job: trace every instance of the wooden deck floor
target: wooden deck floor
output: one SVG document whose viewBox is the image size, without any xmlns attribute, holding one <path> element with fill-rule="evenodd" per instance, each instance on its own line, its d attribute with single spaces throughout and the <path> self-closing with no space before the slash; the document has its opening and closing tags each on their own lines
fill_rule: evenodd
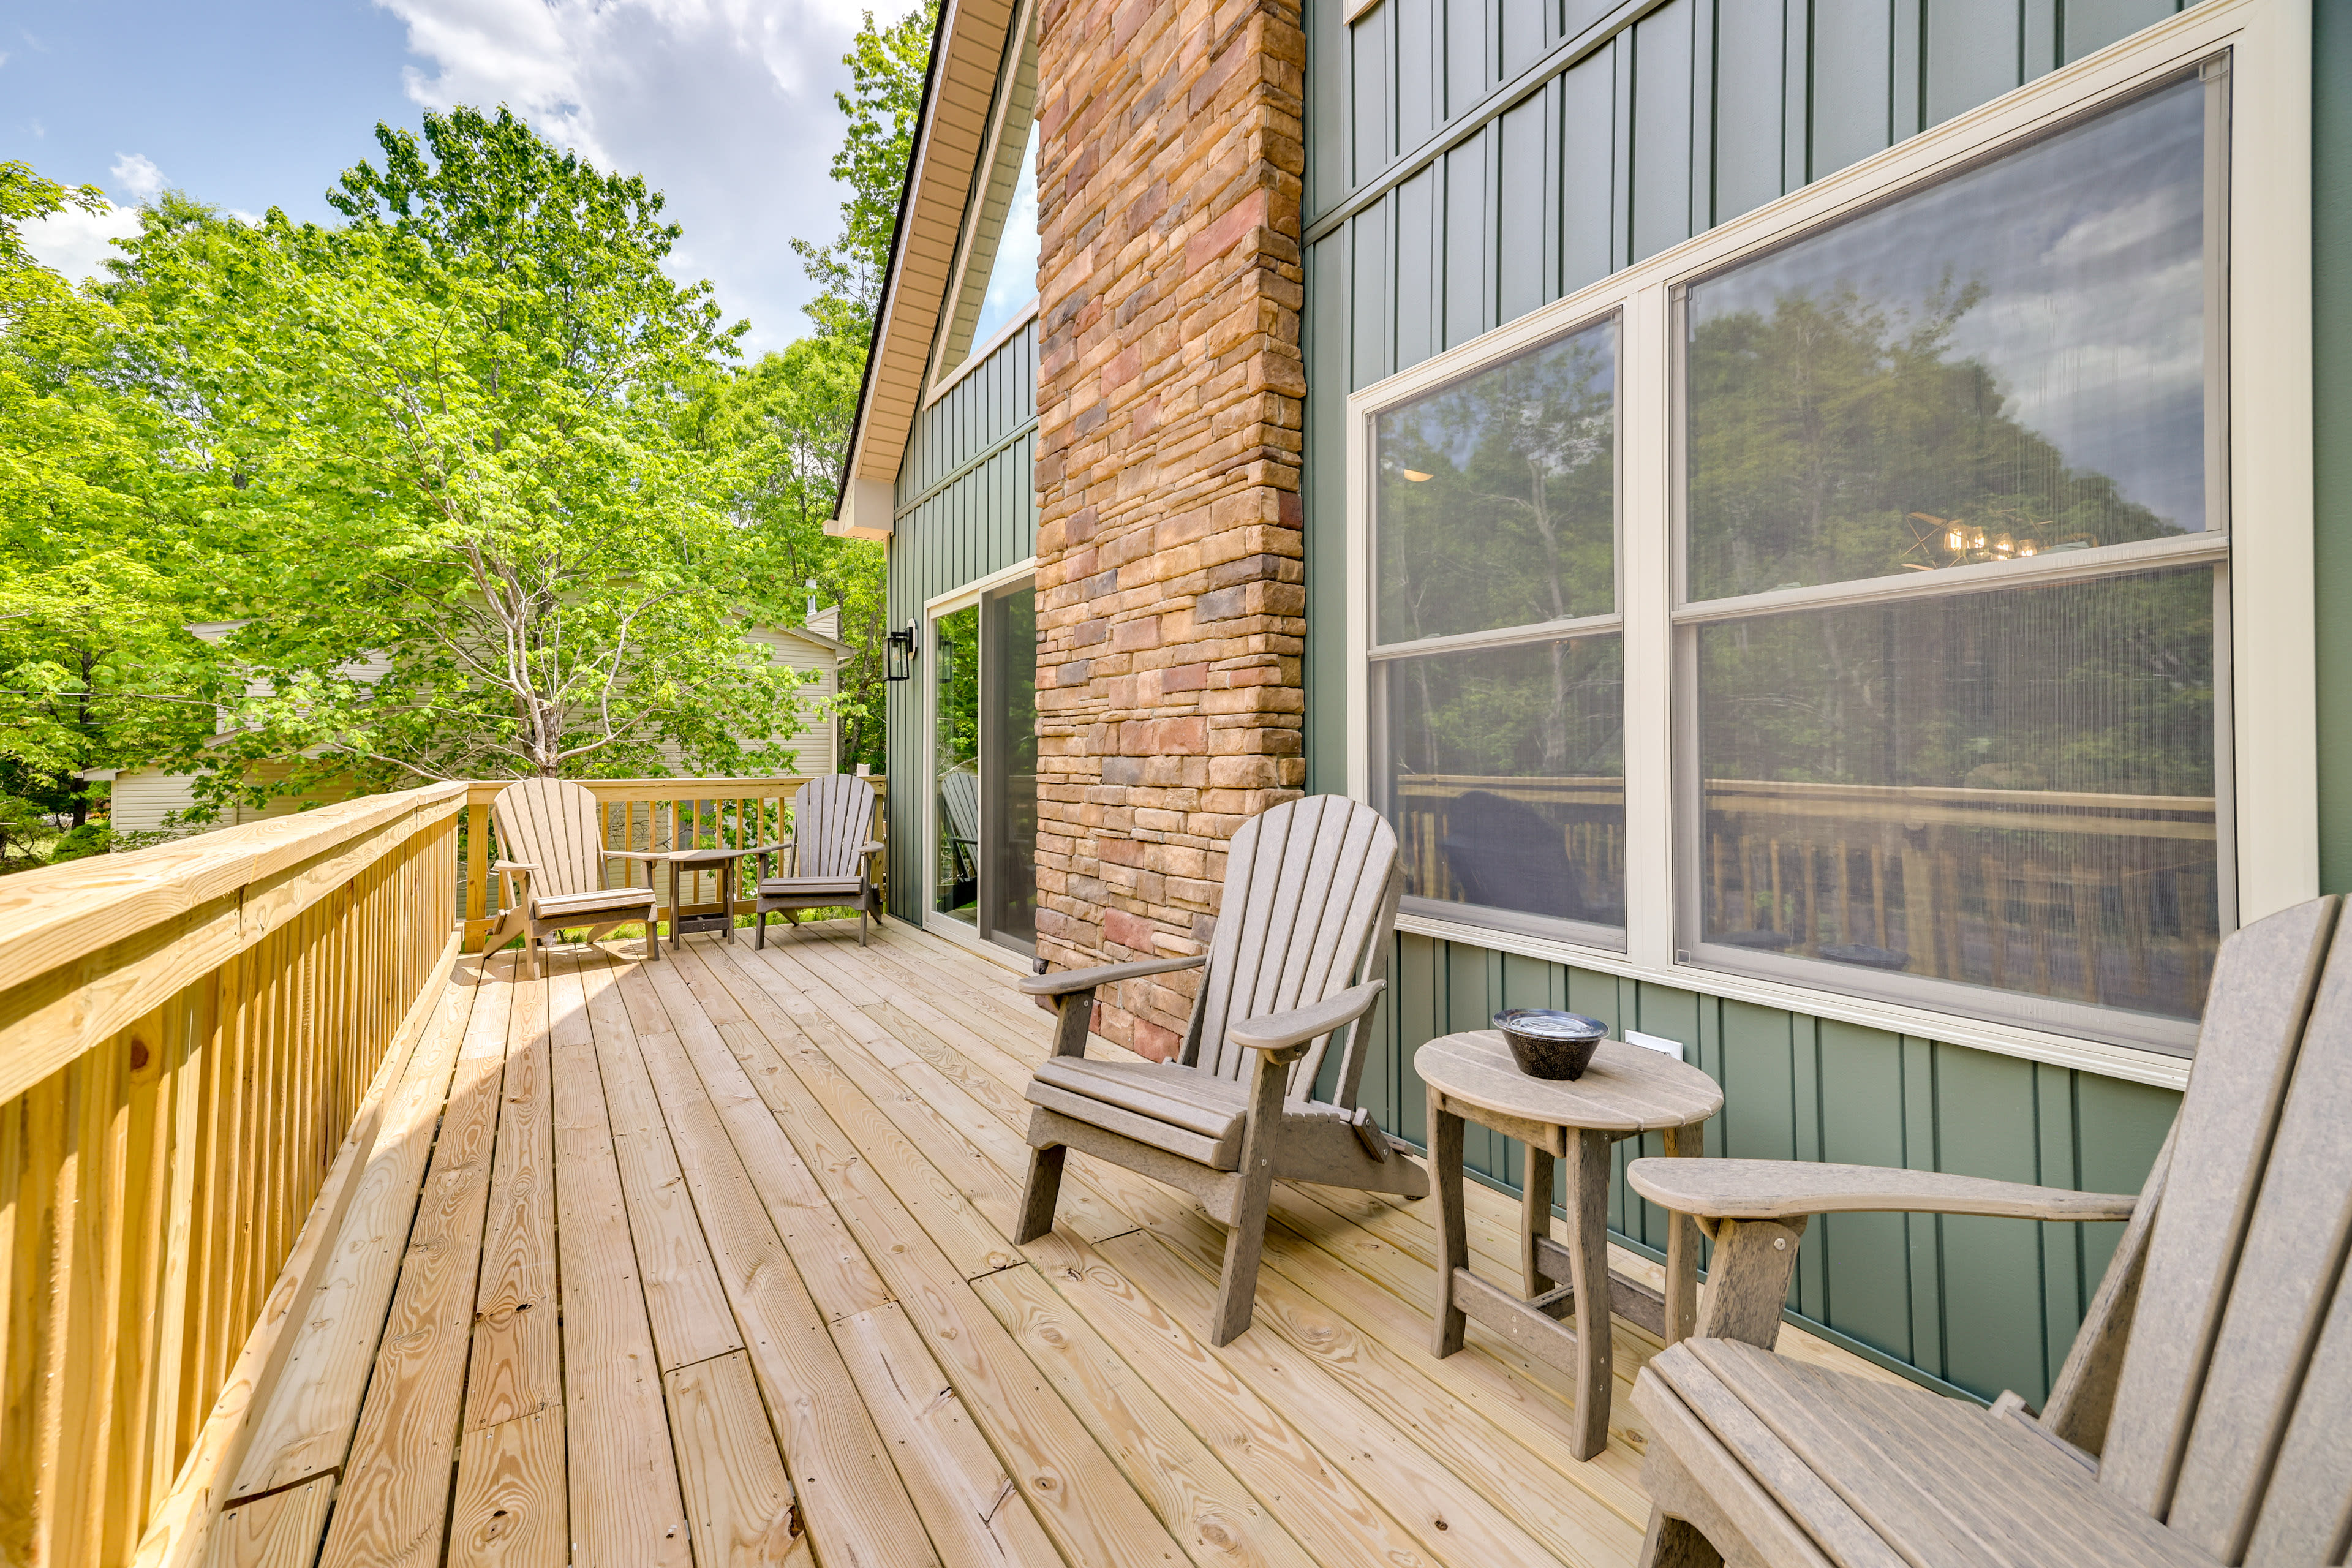
<svg viewBox="0 0 2352 1568">
<path fill-rule="evenodd" d="M 1591 1464 L 1572 1460 L 1565 1379 L 1472 1328 L 1469 1350 L 1441 1363 L 1425 1353 L 1433 1246 L 1425 1205 L 1280 1184 L 1254 1330 L 1221 1351 L 1202 1342 L 1223 1234 L 1183 1195 L 1076 1156 L 1054 1235 L 1026 1248 L 1008 1243 L 1024 1161 L 1023 1087 L 1050 1026 L 990 961 L 893 921 L 862 952 L 846 928 L 806 927 L 766 950 L 697 938 L 675 962 L 628 964 L 593 952 L 556 953 L 538 983 L 518 980 L 512 954 L 461 965 L 446 1028 L 417 1049 L 289 1369 L 238 1477 L 214 1563 L 328 1564 L 586 1564 L 822 1563 L 827 1568 L 966 1564 L 1628 1564 L 1647 1516 L 1629 1380 L 1654 1344 L 1621 1322 L 1612 1445 Z M 1472 1247 L 1496 1279 L 1516 1271 L 1515 1203 L 1473 1187 Z M 1856 1369 L 1862 1363 L 1790 1332 L 1787 1348 Z"/>
</svg>

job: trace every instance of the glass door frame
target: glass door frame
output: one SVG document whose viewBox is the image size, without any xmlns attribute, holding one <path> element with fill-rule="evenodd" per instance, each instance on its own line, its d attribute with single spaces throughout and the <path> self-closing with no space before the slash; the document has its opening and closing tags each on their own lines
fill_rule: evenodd
<svg viewBox="0 0 2352 1568">
<path fill-rule="evenodd" d="M 937 621 L 978 604 L 996 593 L 1034 582 L 1038 562 L 1032 556 L 925 601 L 922 609 L 922 642 L 918 664 L 923 693 L 920 702 L 920 912 L 922 928 L 1011 965 L 1026 956 L 1020 950 L 988 936 L 980 928 L 938 911 L 937 903 L 940 846 L 938 840 L 938 677 L 932 662 L 938 656 Z M 977 858 L 982 870 L 989 858 L 984 844 Z M 983 829 L 990 816 L 984 798 L 980 815 Z M 986 689 L 984 675 L 980 681 L 983 695 Z"/>
</svg>

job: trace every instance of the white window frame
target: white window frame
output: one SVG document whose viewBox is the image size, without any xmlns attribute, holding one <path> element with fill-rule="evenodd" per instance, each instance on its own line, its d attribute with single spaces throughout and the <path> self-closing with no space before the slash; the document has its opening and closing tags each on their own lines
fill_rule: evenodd
<svg viewBox="0 0 2352 1568">
<path fill-rule="evenodd" d="M 2234 814 L 2236 910 L 2242 925 L 2317 895 L 2318 832 L 2313 530 L 2310 272 L 2310 30 L 2308 0 L 2205 0 L 2165 22 L 1348 397 L 1345 663 L 1349 794 L 1370 802 L 1371 505 L 1375 488 L 1373 416 L 1615 310 L 1620 316 L 1618 477 L 1625 715 L 1626 948 L 1619 952 L 1417 913 L 1400 916 L 1399 930 L 2150 1084 L 2179 1088 L 2190 1064 L 2180 1055 L 1691 963 L 1677 956 L 1675 863 L 1675 460 L 1673 290 L 1680 285 L 2029 139 L 2230 49 L 2228 370 L 2229 618 L 2222 701 L 2237 773 L 2216 787 Z"/>
<path fill-rule="evenodd" d="M 1022 966 L 1021 954 L 991 942 L 977 929 L 939 912 L 936 908 L 936 877 L 938 866 L 936 790 L 937 682 L 924 658 L 935 656 L 934 624 L 938 618 L 973 605 L 991 594 L 1034 579 L 1038 563 L 1034 555 L 924 601 L 921 611 L 922 648 L 919 650 L 918 671 L 925 690 L 919 705 L 921 738 L 920 785 L 922 805 L 919 840 L 921 847 L 920 911 L 923 929 L 1015 968 Z"/>
</svg>

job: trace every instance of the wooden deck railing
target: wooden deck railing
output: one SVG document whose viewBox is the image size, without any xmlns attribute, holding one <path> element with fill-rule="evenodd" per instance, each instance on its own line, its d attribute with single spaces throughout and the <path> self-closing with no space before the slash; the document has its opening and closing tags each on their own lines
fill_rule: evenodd
<svg viewBox="0 0 2352 1568">
<path fill-rule="evenodd" d="M 604 841 L 609 847 L 646 850 L 772 843 L 780 835 L 790 803 L 808 779 L 798 775 L 763 778 L 664 778 L 580 781 L 598 799 L 603 816 Z M 469 951 L 479 945 L 499 909 L 498 883 L 489 872 L 496 852 L 488 805 L 510 781 L 477 781 L 467 785 L 464 843 L 465 944 Z M 679 902 L 683 915 L 711 913 L 722 910 L 716 874 L 692 873 Z M 887 838 L 887 784 L 879 776 L 868 779 L 886 805 L 877 815 L 877 838 Z M 660 868 L 651 880 L 662 892 L 665 913 L 668 906 L 668 870 Z"/>
<path fill-rule="evenodd" d="M 0 1561 L 59 1568 L 75 1564 L 193 1563 L 236 1455 L 244 1412 L 270 1385 L 293 1339 L 287 1323 L 311 1289 L 368 1150 L 385 1089 L 439 1005 L 456 955 L 457 824 L 467 786 L 452 784 L 357 800 L 145 850 L 17 874 L 0 888 Z"/>
</svg>

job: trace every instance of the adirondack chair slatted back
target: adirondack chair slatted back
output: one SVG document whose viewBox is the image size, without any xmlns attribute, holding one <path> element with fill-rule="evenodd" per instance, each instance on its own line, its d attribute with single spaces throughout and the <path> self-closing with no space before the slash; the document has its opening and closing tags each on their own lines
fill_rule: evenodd
<svg viewBox="0 0 2352 1568">
<path fill-rule="evenodd" d="M 2352 1229 L 2352 922 L 2339 922 L 2337 899 L 2315 900 L 2249 926 L 2224 943 L 2210 987 L 2198 1058 L 2179 1115 L 2101 1461 L 2101 1479 L 2221 1563 L 2341 1563 L 2352 1507 L 2352 1295 L 2341 1279 Z"/>
<path fill-rule="evenodd" d="M 1340 796 L 1313 796 L 1276 806 L 1245 823 L 1230 843 L 1220 910 L 1203 983 L 1188 1028 L 1181 1061 L 1229 1079 L 1244 1078 L 1255 1055 L 1226 1039 L 1233 1025 L 1316 1002 L 1382 973 L 1401 888 L 1395 834 L 1378 812 Z M 1334 1100 L 1352 1108 L 1361 1066 L 1360 1030 L 1351 1029 Z M 1292 1093 L 1300 1094 L 1316 1080 L 1332 1037 L 1319 1038 L 1292 1070 Z"/>
<path fill-rule="evenodd" d="M 942 774 L 939 782 L 940 796 L 949 820 L 950 837 L 959 843 L 976 844 L 979 837 L 979 805 L 977 778 L 971 772 L 952 770 Z"/>
<path fill-rule="evenodd" d="M 803 784 L 793 799 L 793 826 L 796 847 L 793 875 L 801 877 L 855 878 L 859 874 L 859 846 L 871 840 L 877 796 L 870 784 L 854 775 L 835 773 L 817 777 Z"/>
<path fill-rule="evenodd" d="M 574 782 L 541 778 L 520 781 L 500 792 L 493 803 L 492 813 L 501 858 L 538 866 L 529 883 L 534 897 L 554 897 L 603 890 L 604 886 L 603 847 L 597 803 L 592 793 Z"/>
</svg>

